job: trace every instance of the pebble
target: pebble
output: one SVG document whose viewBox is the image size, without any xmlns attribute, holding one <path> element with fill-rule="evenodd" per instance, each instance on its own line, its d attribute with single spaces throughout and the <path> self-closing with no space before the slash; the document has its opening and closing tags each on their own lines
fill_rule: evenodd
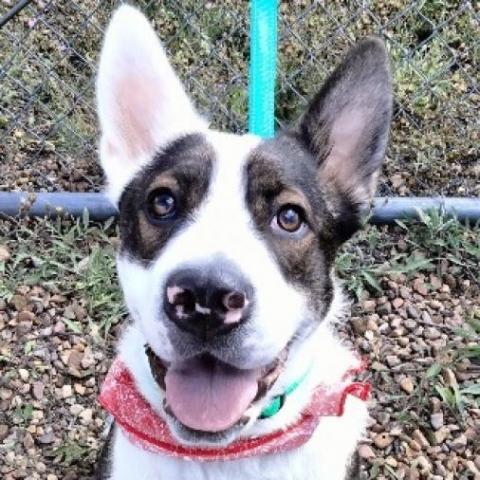
<svg viewBox="0 0 480 480">
<path fill-rule="evenodd" d="M 27 299 L 22 295 L 16 294 L 12 296 L 10 300 L 10 304 L 19 312 L 25 310 L 25 309 L 27 305 Z"/>
<path fill-rule="evenodd" d="M 34 446 L 34 440 L 31 434 L 27 432 L 24 437 L 23 442 L 24 447 L 28 450 Z"/>
<path fill-rule="evenodd" d="M 84 408 L 82 405 L 78 404 L 73 404 L 72 406 L 71 404 L 70 410 L 71 414 L 76 416 L 80 414 L 84 409 Z"/>
<path fill-rule="evenodd" d="M 368 445 L 363 444 L 359 446 L 358 451 L 359 457 L 366 460 L 370 460 L 376 457 L 376 455 L 372 448 Z"/>
<path fill-rule="evenodd" d="M 407 313 L 411 318 L 415 319 L 418 319 L 420 315 L 418 311 L 414 306 L 410 305 L 408 305 L 406 311 L 407 309 Z"/>
<path fill-rule="evenodd" d="M 392 306 L 397 310 L 403 306 L 404 305 L 404 301 L 403 299 L 398 297 L 399 298 L 395 298 L 392 302 Z"/>
<path fill-rule="evenodd" d="M 0 245 L 0 261 L 1 261 L 5 262 L 11 258 L 11 253 L 9 249 L 4 245 Z"/>
<path fill-rule="evenodd" d="M 418 429 L 415 429 L 412 434 L 412 438 L 419 443 L 422 447 L 426 448 L 430 446 L 430 443 L 422 432 Z"/>
<path fill-rule="evenodd" d="M 375 436 L 374 441 L 375 445 L 380 449 L 384 449 L 389 446 L 393 441 L 393 439 L 386 431 Z"/>
<path fill-rule="evenodd" d="M 437 328 L 433 327 L 426 327 L 424 331 L 424 337 L 430 340 L 434 340 L 440 338 L 441 334 L 441 333 Z"/>
<path fill-rule="evenodd" d="M 425 296 L 428 294 L 428 290 L 424 282 L 423 278 L 416 278 L 413 282 L 413 289 L 418 293 L 423 296 Z"/>
<path fill-rule="evenodd" d="M 435 445 L 439 445 L 443 443 L 448 437 L 449 437 L 450 433 L 447 427 L 442 427 L 438 430 L 433 432 L 432 439 L 435 443 Z"/>
<path fill-rule="evenodd" d="M 351 323 L 352 323 L 352 327 L 354 331 L 357 335 L 363 335 L 367 330 L 368 329 L 367 325 L 367 321 L 365 318 L 359 317 L 355 317 L 357 318 L 352 318 Z"/>
<path fill-rule="evenodd" d="M 33 324 L 32 321 L 23 321 L 19 322 L 16 329 L 17 333 L 18 336 L 22 336 L 28 334 L 32 329 Z"/>
<path fill-rule="evenodd" d="M 9 429 L 8 425 L 2 424 L 0 424 L 0 442 L 4 440 L 8 435 L 9 431 Z"/>
<path fill-rule="evenodd" d="M 379 315 L 386 315 L 390 314 L 392 310 L 392 306 L 390 302 L 386 302 L 378 306 L 376 310 Z"/>
<path fill-rule="evenodd" d="M 36 400 L 40 400 L 43 398 L 44 394 L 44 389 L 45 387 L 43 383 L 39 381 L 37 381 L 33 383 L 33 395 Z"/>
<path fill-rule="evenodd" d="M 444 419 L 443 412 L 437 412 L 439 413 L 435 413 L 430 416 L 430 422 L 432 426 L 435 430 L 439 430 L 444 424 Z"/>
<path fill-rule="evenodd" d="M 23 311 L 19 312 L 17 318 L 19 322 L 31 322 L 34 320 L 35 316 L 33 313 L 33 312 L 26 310 L 21 310 Z"/>
<path fill-rule="evenodd" d="M 462 433 L 456 438 L 451 442 L 451 448 L 457 451 L 461 451 L 466 447 L 467 443 L 467 439 L 466 435 Z"/>
<path fill-rule="evenodd" d="M 399 383 L 401 388 L 407 393 L 410 394 L 413 392 L 414 388 L 414 384 L 411 378 L 409 377 L 403 377 L 400 381 Z"/>
<path fill-rule="evenodd" d="M 67 384 L 62 387 L 61 394 L 64 399 L 71 397 L 73 394 L 72 386 Z"/>
<path fill-rule="evenodd" d="M 394 367 L 400 365 L 401 362 L 398 356 L 394 355 L 387 355 L 385 359 L 389 367 Z"/>
<path fill-rule="evenodd" d="M 375 311 L 376 307 L 376 302 L 373 300 L 367 300 L 363 302 L 363 308 L 365 312 L 369 312 L 372 313 Z"/>
</svg>

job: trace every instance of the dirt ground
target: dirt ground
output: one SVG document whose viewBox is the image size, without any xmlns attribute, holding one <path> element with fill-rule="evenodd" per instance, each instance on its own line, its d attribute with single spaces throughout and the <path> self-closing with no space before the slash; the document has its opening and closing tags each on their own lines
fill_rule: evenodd
<svg viewBox="0 0 480 480">
<path fill-rule="evenodd" d="M 374 387 L 369 428 L 358 451 L 362 460 L 362 479 L 480 479 L 480 295 L 478 265 L 480 258 L 479 231 L 434 216 L 425 218 L 425 223 L 380 229 L 372 226 L 345 247 L 337 262 L 337 270 L 355 301 L 350 320 L 339 329 L 339 334 L 367 357 L 370 366 L 368 376 Z M 113 354 L 116 339 L 126 318 L 116 283 L 112 246 L 117 243 L 115 225 L 97 225 L 84 220 L 51 223 L 44 221 L 0 222 L 0 268 L 3 273 L 0 289 L 0 473 L 2 479 L 65 479 L 90 478 L 105 426 L 105 415 L 95 400 Z"/>
</svg>

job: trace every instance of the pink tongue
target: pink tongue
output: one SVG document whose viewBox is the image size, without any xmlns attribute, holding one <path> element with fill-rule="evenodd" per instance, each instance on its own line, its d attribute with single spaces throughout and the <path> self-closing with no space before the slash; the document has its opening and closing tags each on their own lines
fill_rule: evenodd
<svg viewBox="0 0 480 480">
<path fill-rule="evenodd" d="M 259 372 L 255 370 L 239 370 L 211 359 L 201 359 L 197 358 L 169 368 L 165 377 L 167 402 L 177 419 L 186 426 L 196 430 L 211 432 L 221 431 L 229 428 L 239 420 L 257 394 L 257 383 Z"/>
</svg>

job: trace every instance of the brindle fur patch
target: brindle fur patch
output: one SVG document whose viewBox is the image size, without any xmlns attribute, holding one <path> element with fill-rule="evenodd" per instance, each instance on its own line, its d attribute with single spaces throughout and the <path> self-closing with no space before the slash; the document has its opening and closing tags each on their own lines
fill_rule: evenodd
<svg viewBox="0 0 480 480">
<path fill-rule="evenodd" d="M 120 202 L 120 221 L 121 251 L 143 262 L 152 261 L 168 240 L 188 222 L 190 217 L 207 193 L 214 159 L 214 151 L 201 134 L 193 134 L 178 139 L 156 154 L 154 160 L 140 172 L 136 176 L 125 189 Z M 177 208 L 177 213 L 174 218 L 160 222 L 152 222 L 147 213 L 147 200 L 150 193 L 159 188 L 168 188 L 173 194 L 176 200 Z"/>
<path fill-rule="evenodd" d="M 264 142 L 252 153 L 247 163 L 246 176 L 247 191 L 246 196 L 247 205 L 253 217 L 256 226 L 275 255 L 286 278 L 309 295 L 311 303 L 319 318 L 323 318 L 332 300 L 333 288 L 330 276 L 335 250 L 334 242 L 329 241 L 327 224 L 329 217 L 316 177 L 315 161 L 305 149 L 293 138 L 286 135 L 279 135 L 276 139 Z M 280 207 L 292 203 L 302 207 L 305 211 L 308 228 L 305 234 L 300 238 L 293 235 L 280 235 L 272 230 L 271 223 Z"/>
</svg>

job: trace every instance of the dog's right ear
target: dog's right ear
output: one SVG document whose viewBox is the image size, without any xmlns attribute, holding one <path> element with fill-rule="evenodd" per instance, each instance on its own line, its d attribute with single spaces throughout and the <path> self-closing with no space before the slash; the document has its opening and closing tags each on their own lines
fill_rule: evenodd
<svg viewBox="0 0 480 480">
<path fill-rule="evenodd" d="M 123 5 L 115 12 L 107 30 L 101 55 L 97 81 L 97 96 L 98 112 L 102 134 L 100 149 L 101 162 L 109 184 L 109 192 L 112 199 L 117 202 L 122 190 L 140 168 L 151 159 L 157 150 L 174 139 L 184 134 L 201 131 L 207 129 L 207 124 L 194 109 L 182 85 L 168 61 L 165 53 L 154 31 L 145 16 L 133 7 Z"/>
</svg>

